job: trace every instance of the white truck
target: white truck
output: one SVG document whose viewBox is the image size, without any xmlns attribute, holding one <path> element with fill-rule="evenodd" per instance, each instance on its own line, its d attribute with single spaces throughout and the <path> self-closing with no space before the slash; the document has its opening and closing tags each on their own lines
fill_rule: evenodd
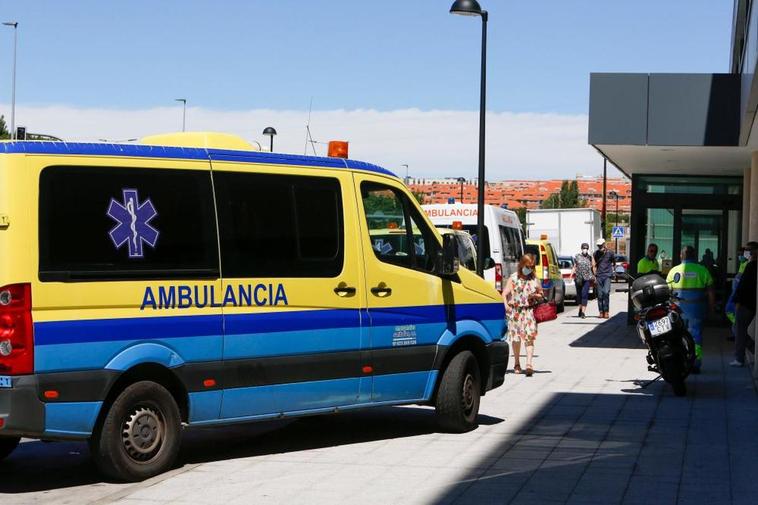
<svg viewBox="0 0 758 505">
<path fill-rule="evenodd" d="M 573 256 L 579 253 L 583 242 L 590 245 L 590 250 L 594 252 L 596 240 L 602 237 L 600 213 L 596 209 L 586 208 L 574 208 L 572 209 L 549 209 L 527 210 L 526 219 L 527 238 L 532 239 L 539 239 L 545 234 L 559 256 Z"/>
</svg>

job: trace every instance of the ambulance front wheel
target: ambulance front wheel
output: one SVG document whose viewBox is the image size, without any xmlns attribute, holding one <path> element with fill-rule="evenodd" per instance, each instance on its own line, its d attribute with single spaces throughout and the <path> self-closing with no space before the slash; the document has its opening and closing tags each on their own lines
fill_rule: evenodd
<svg viewBox="0 0 758 505">
<path fill-rule="evenodd" d="M 462 351 L 453 357 L 444 371 L 440 382 L 435 405 L 439 424 L 444 431 L 455 432 L 466 432 L 476 428 L 478 412 L 480 403 L 481 379 L 478 363 L 474 355 L 469 351 Z"/>
<path fill-rule="evenodd" d="M 90 442 L 92 455 L 96 465 L 103 473 L 119 481 L 140 481 L 169 470 L 175 462 L 179 450 L 181 433 L 181 421 L 179 409 L 172 395 L 162 385 L 149 381 L 141 381 L 128 386 L 115 400 L 106 414 L 102 422 L 96 429 Z"/>
<path fill-rule="evenodd" d="M 0 462 L 7 457 L 15 450 L 18 445 L 20 441 L 20 437 L 12 437 L 0 436 Z"/>
</svg>

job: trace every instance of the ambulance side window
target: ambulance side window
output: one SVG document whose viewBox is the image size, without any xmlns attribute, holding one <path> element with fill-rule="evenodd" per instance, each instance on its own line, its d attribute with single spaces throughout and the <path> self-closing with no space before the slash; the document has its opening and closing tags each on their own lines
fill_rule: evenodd
<svg viewBox="0 0 758 505">
<path fill-rule="evenodd" d="M 377 258 L 384 262 L 428 272 L 433 270 L 435 254 L 439 246 L 434 236 L 414 207 L 402 192 L 384 185 L 364 182 L 361 186 L 362 197 L 372 249 Z"/>
<path fill-rule="evenodd" d="M 215 171 L 214 178 L 219 216 L 222 274 L 226 278 L 271 277 L 335 277 L 341 273 L 343 266 L 343 230 L 341 194 L 339 180 L 332 178 Z"/>
<path fill-rule="evenodd" d="M 219 270 L 215 216 L 209 171 L 193 170 L 108 167 L 50 166 L 41 171 L 39 207 L 39 277 L 41 281 L 73 282 L 78 281 L 218 278 Z"/>
</svg>

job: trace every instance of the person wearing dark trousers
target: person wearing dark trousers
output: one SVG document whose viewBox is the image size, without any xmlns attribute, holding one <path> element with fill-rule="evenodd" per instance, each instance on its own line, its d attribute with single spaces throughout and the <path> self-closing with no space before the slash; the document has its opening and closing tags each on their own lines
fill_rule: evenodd
<svg viewBox="0 0 758 505">
<path fill-rule="evenodd" d="M 609 319 L 609 302 L 611 286 L 611 280 L 614 270 L 614 254 L 607 249 L 605 239 L 601 238 L 596 241 L 597 249 L 593 256 L 595 264 L 595 275 L 596 279 L 599 313 L 599 318 Z"/>
<path fill-rule="evenodd" d="M 755 343 L 748 334 L 748 328 L 756 314 L 756 288 L 758 272 L 758 242 L 752 241 L 745 246 L 744 256 L 748 257 L 748 262 L 740 279 L 733 298 L 735 305 L 735 358 L 729 365 L 735 367 L 743 367 L 745 363 L 745 349 L 755 350 Z"/>
</svg>

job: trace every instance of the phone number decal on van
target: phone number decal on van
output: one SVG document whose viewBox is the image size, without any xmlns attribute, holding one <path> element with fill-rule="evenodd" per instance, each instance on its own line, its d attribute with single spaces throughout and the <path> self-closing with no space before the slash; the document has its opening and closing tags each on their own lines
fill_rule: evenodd
<svg viewBox="0 0 758 505">
<path fill-rule="evenodd" d="M 170 309 L 177 308 L 181 309 L 190 308 L 242 306 L 269 306 L 288 305 L 287 296 L 283 284 L 264 284 L 250 284 L 228 285 L 225 290 L 221 290 L 217 293 L 214 285 L 192 286 L 160 286 L 155 289 L 149 286 L 145 290 L 140 310 L 151 309 Z"/>
<path fill-rule="evenodd" d="M 393 347 L 416 345 L 417 342 L 416 325 L 412 324 L 404 325 L 395 326 L 393 333 L 392 342 Z"/>
</svg>

